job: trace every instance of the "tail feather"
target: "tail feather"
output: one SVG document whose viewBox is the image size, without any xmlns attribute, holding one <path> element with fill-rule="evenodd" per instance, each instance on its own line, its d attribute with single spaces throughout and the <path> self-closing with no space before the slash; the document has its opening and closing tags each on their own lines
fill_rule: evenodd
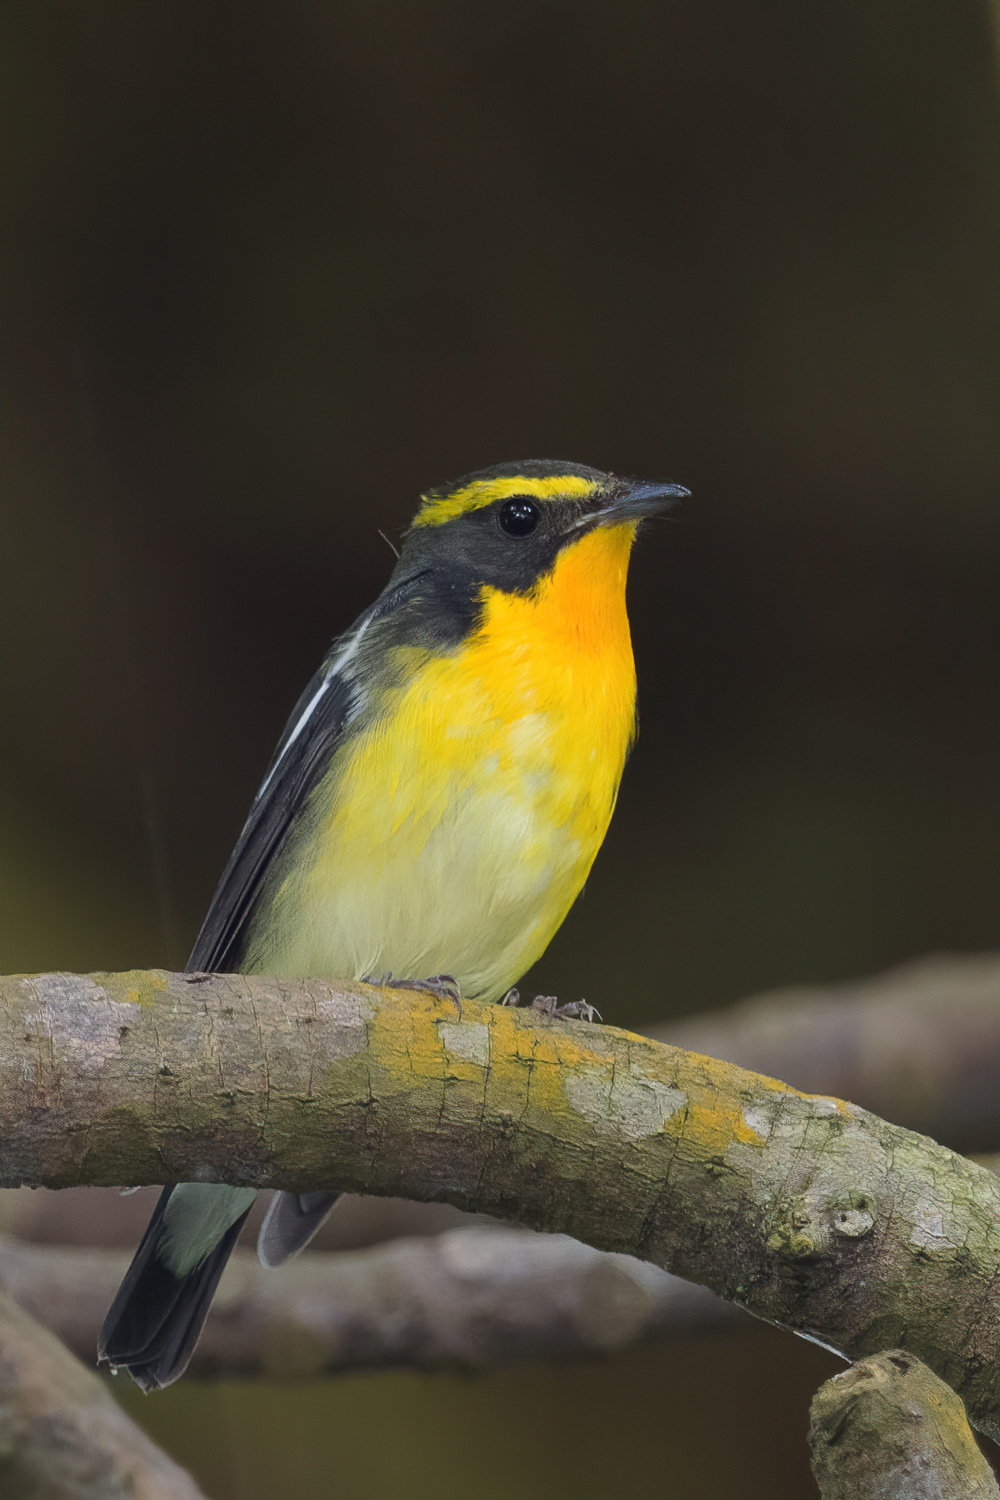
<svg viewBox="0 0 1000 1500">
<path fill-rule="evenodd" d="M 147 1391 L 168 1385 L 182 1374 L 190 1359 L 207 1316 L 212 1297 L 248 1213 L 249 1205 L 194 1268 L 183 1274 L 174 1274 L 161 1258 L 169 1241 L 164 1216 L 174 1186 L 163 1189 L 144 1236 L 101 1328 L 97 1355 L 116 1368 L 126 1368 L 141 1388 Z"/>
<path fill-rule="evenodd" d="M 261 1264 L 268 1269 L 279 1266 L 299 1253 L 318 1230 L 338 1200 L 340 1194 L 319 1192 L 303 1194 L 281 1191 L 274 1194 L 259 1233 L 258 1242 L 258 1254 Z"/>
</svg>

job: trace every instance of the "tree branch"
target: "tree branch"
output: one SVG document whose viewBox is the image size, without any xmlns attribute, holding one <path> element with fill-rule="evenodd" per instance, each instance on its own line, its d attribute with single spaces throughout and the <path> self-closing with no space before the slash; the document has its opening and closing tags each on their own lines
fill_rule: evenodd
<svg viewBox="0 0 1000 1500">
<path fill-rule="evenodd" d="M 104 1382 L 69 1353 L 57 1339 L 6 1296 L 0 1295 L 0 1492 L 6 1496 L 36 1497 L 40 1500 L 82 1500 L 83 1496 L 111 1500 L 204 1500 L 191 1477 L 158 1449 L 118 1406 Z"/>
<path fill-rule="evenodd" d="M 849 1099 L 880 1115 L 966 1152 L 1000 1148 L 1000 956 L 988 954 L 965 957 L 936 957 L 909 964 L 869 980 L 834 986 L 790 988 L 751 998 L 724 1010 L 649 1028 L 657 1039 L 778 1077 L 807 1092 L 828 1093 Z"/>
<path fill-rule="evenodd" d="M 969 1428 L 962 1402 L 952 1390 L 915 1357 L 897 1350 L 872 1357 L 823 1383 L 812 1402 L 809 1440 L 814 1474 L 823 1500 L 900 1500 L 1000 1500 L 1000 1490 Z"/>
<path fill-rule="evenodd" d="M 18 1189 L 0 1189 L 0 1234 L 31 1242 L 133 1250 L 145 1229 L 160 1191 L 155 1187 L 128 1189 L 79 1187 L 56 1190 L 26 1187 Z M 448 1204 L 342 1194 L 333 1213 L 310 1243 L 309 1250 L 355 1250 L 397 1239 L 424 1237 L 471 1224 L 492 1222 L 486 1216 L 466 1213 Z M 249 1243 L 257 1236 L 268 1203 L 261 1198 L 250 1211 L 243 1238 Z"/>
<path fill-rule="evenodd" d="M 217 976 L 201 981 L 155 972 L 90 977 L 44 976 L 2 982 L 5 1021 L 0 1032 L 0 1182 L 53 1185 L 198 1179 L 312 1190 L 331 1188 L 444 1200 L 640 1257 L 701 1283 L 762 1317 L 829 1344 L 851 1358 L 906 1344 L 961 1394 L 975 1423 L 1000 1434 L 1000 1332 L 994 1291 L 1000 1272 L 1000 1183 L 978 1166 L 846 1103 L 801 1095 L 781 1083 L 621 1032 L 466 1001 L 460 1017 L 452 1002 L 362 985 L 285 984 L 263 977 Z"/>
<path fill-rule="evenodd" d="M 654 1039 L 719 1058 L 786 1081 L 807 1092 L 836 1095 L 970 1154 L 1000 1140 L 1000 957 L 988 955 L 923 959 L 868 980 L 825 987 L 784 989 L 749 999 L 717 1012 L 646 1029 Z M 73 1189 L 60 1192 L 0 1191 L 0 1232 L 43 1242 L 133 1247 L 149 1216 L 151 1199 L 143 1193 L 124 1198 L 111 1190 Z M 322 1227 L 314 1248 L 354 1248 L 395 1238 L 436 1233 L 469 1219 L 448 1205 L 344 1195 L 336 1215 Z M 996 1172 L 998 1164 L 977 1158 Z"/>
<path fill-rule="evenodd" d="M 561 1235 L 543 1235 L 502 1226 L 478 1225 L 419 1240 L 400 1240 L 359 1253 L 311 1252 L 274 1274 L 262 1269 L 254 1251 L 236 1251 L 225 1273 L 190 1370 L 198 1378 L 257 1377 L 290 1380 L 365 1368 L 484 1369 L 520 1360 L 566 1358 L 615 1351 L 651 1337 L 740 1328 L 752 1320 L 706 1290 L 628 1256 L 606 1254 Z M 128 1263 L 121 1252 L 24 1245 L 0 1237 L 0 1286 L 87 1362 L 94 1359 L 95 1335 Z"/>
</svg>

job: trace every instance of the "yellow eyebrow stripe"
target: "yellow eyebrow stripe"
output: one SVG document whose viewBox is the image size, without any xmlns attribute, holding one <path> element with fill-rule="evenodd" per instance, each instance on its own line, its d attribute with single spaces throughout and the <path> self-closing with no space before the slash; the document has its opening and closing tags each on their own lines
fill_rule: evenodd
<svg viewBox="0 0 1000 1500">
<path fill-rule="evenodd" d="M 436 495 L 432 492 L 422 497 L 422 507 L 413 521 L 414 526 L 438 525 L 502 499 L 517 495 L 527 495 L 542 499 L 558 496 L 586 497 L 597 489 L 601 481 L 572 474 L 541 477 L 508 476 L 487 480 L 478 480 L 442 496 Z"/>
</svg>

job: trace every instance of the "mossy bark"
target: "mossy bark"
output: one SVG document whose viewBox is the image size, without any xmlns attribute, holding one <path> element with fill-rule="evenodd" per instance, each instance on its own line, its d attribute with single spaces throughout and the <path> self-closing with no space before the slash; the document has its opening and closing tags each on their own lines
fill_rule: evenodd
<svg viewBox="0 0 1000 1500">
<path fill-rule="evenodd" d="M 866 1360 L 824 1383 L 813 1400 L 809 1436 L 814 1474 L 822 1500 L 993 1500 L 1000 1500 L 1000 1490 L 971 1433 L 963 1406 L 956 1394 L 918 1359 L 897 1349 Z"/>
<path fill-rule="evenodd" d="M 0 1495 L 17 1500 L 206 1500 L 192 1478 L 159 1449 L 119 1407 L 104 1380 L 74 1357 L 51 1333 L 37 1323 L 5 1295 L 0 1296 Z"/>
<path fill-rule="evenodd" d="M 21 977 L 0 982 L 0 1185 L 134 1184 L 195 1178 L 303 1191 L 330 1188 L 446 1201 L 643 1258 L 711 1288 L 756 1314 L 838 1350 L 851 1359 L 898 1346 L 918 1355 L 961 1395 L 975 1424 L 1000 1436 L 1000 1184 L 990 1173 L 954 1153 L 839 1100 L 805 1095 L 760 1075 L 607 1027 L 547 1020 L 533 1013 L 437 999 L 418 992 L 235 976 L 182 976 L 153 971 L 114 975 Z"/>
</svg>

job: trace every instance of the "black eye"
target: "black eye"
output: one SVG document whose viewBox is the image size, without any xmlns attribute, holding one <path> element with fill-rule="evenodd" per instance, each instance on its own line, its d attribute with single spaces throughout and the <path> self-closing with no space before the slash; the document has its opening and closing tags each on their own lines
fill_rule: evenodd
<svg viewBox="0 0 1000 1500">
<path fill-rule="evenodd" d="M 512 537 L 524 537 L 536 530 L 541 514 L 538 505 L 531 500 L 524 497 L 514 497 L 505 502 L 498 512 L 499 523 L 503 531 Z"/>
</svg>

